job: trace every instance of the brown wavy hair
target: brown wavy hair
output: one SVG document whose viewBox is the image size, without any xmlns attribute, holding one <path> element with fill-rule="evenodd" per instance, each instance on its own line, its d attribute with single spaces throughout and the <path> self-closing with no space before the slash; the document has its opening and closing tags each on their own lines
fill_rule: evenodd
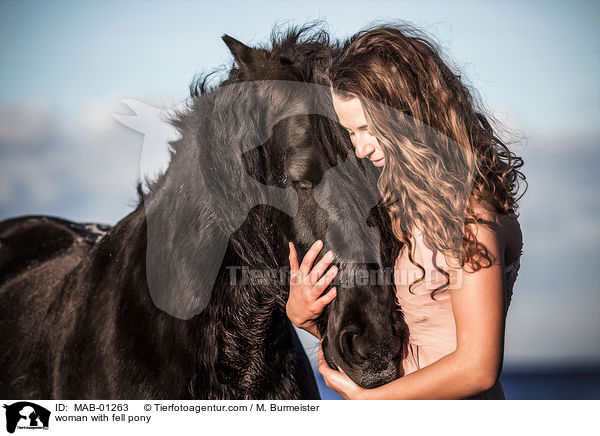
<svg viewBox="0 0 600 436">
<path fill-rule="evenodd" d="M 367 27 L 351 37 L 328 67 L 326 76 L 333 93 L 343 101 L 359 97 L 363 107 L 370 133 L 376 137 L 387 159 L 377 184 L 392 220 L 394 235 L 407 246 L 410 261 L 422 271 L 422 277 L 411 283 L 410 290 L 425 279 L 425 269 L 414 260 L 413 246 L 410 239 L 414 229 L 422 229 L 426 240 L 445 255 L 447 260 L 474 271 L 491 266 L 494 260 L 484 244 L 478 242 L 473 224 L 487 222 L 475 209 L 474 205 L 485 204 L 499 215 L 517 216 L 520 182 L 527 183 L 520 169 L 524 163 L 499 137 L 491 123 L 503 127 L 483 110 L 458 74 L 454 72 L 442 58 L 442 50 L 421 31 L 402 21 Z M 449 272 L 435 266 L 446 278 L 446 283 L 433 291 L 431 296 L 449 286 Z"/>
</svg>

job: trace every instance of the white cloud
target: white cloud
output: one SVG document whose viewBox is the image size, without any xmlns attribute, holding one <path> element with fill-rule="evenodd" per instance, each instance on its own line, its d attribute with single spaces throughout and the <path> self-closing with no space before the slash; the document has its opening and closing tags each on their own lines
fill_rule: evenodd
<svg viewBox="0 0 600 436">
<path fill-rule="evenodd" d="M 39 140 L 53 133 L 53 129 L 55 124 L 55 119 L 49 107 L 45 104 L 33 102 L 24 103 L 18 107 L 0 108 L 0 143 L 8 145 L 17 146 L 23 144 L 39 142 Z"/>
</svg>

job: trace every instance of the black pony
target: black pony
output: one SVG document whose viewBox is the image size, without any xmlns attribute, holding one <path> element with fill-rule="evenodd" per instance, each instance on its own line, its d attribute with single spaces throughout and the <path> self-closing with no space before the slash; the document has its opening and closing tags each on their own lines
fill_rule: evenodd
<svg viewBox="0 0 600 436">
<path fill-rule="evenodd" d="M 329 364 L 337 364 L 362 386 L 375 386 L 399 376 L 396 370 L 407 334 L 389 283 L 355 282 L 356 273 L 391 266 L 399 249 L 391 234 L 387 216 L 377 204 L 377 168 L 355 161 L 347 135 L 335 121 L 328 89 L 322 86 L 322 73 L 340 45 L 330 43 L 327 33 L 307 27 L 289 29 L 281 38 L 274 31 L 270 48 L 250 48 L 226 35 L 222 36 L 237 64 L 217 87 L 209 87 L 206 76 L 194 83 L 190 105 L 171 121 L 182 137 L 172 143 L 170 167 L 144 190 L 139 186 L 137 208 L 111 228 L 39 216 L 18 217 L 0 223 L 0 333 L 3 339 L 0 390 L 4 397 L 26 399 L 54 398 L 139 399 L 179 398 L 218 399 L 319 399 L 319 395 L 310 363 L 285 312 L 289 280 L 286 274 L 289 240 L 294 241 L 301 256 L 320 237 L 336 254 L 338 296 L 318 320 Z"/>
</svg>

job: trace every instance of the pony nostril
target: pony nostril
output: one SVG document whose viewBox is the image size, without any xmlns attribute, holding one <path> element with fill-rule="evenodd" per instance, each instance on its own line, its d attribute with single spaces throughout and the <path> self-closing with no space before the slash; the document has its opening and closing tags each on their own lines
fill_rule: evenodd
<svg viewBox="0 0 600 436">
<path fill-rule="evenodd" d="M 340 341 L 340 347 L 343 354 L 347 355 L 351 354 L 353 349 L 354 349 L 354 338 L 356 337 L 357 333 L 353 332 L 347 332 L 343 334 L 342 335 Z"/>
<path fill-rule="evenodd" d="M 361 353 L 359 341 L 360 339 L 361 333 L 358 327 L 349 327 L 344 331 L 340 334 L 339 341 L 339 346 L 341 355 L 343 356 L 345 360 L 353 362 L 359 360 Z"/>
</svg>

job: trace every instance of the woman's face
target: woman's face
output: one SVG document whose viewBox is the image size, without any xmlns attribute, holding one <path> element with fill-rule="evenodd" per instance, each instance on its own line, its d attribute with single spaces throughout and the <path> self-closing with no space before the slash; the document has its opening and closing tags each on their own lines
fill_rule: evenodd
<svg viewBox="0 0 600 436">
<path fill-rule="evenodd" d="M 376 137 L 369 133 L 367 124 L 363 109 L 360 100 L 356 97 L 345 101 L 341 99 L 332 92 L 333 104 L 341 125 L 348 130 L 354 147 L 356 156 L 361 159 L 367 157 L 370 159 L 374 166 L 382 168 L 385 164 L 385 157 L 382 149 Z"/>
</svg>

